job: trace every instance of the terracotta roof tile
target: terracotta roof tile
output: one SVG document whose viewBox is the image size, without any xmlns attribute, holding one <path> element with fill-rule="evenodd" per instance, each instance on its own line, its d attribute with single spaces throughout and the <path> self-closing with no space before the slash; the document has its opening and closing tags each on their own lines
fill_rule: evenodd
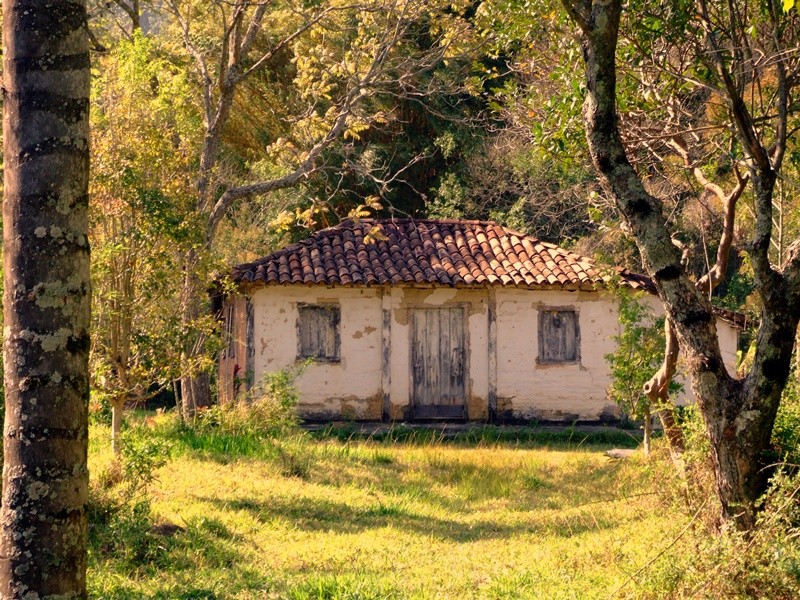
<svg viewBox="0 0 800 600">
<path fill-rule="evenodd" d="M 402 284 L 418 284 L 479 286 L 496 284 L 505 286 L 589 288 L 604 284 L 612 279 L 612 270 L 625 286 L 653 291 L 649 278 L 624 270 L 599 267 L 590 259 L 491 222 L 444 220 L 416 220 L 408 219 L 378 220 L 362 219 L 356 222 L 349 220 L 335 227 L 315 232 L 307 239 L 277 251 L 257 261 L 235 267 L 232 275 L 236 282 L 251 282 L 264 284 L 377 285 Z M 380 225 L 386 238 L 369 243 L 364 242 L 365 235 L 376 225 Z"/>
</svg>

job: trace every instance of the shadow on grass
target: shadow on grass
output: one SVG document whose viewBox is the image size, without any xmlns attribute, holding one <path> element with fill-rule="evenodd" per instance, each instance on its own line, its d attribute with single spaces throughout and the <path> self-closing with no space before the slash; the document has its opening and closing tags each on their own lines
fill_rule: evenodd
<svg viewBox="0 0 800 600">
<path fill-rule="evenodd" d="M 551 446 L 570 448 L 589 446 L 636 448 L 641 442 L 641 433 L 636 430 L 627 430 L 594 426 L 523 426 L 474 425 L 463 429 L 448 429 L 447 425 L 414 426 L 398 425 L 385 428 L 379 424 L 361 426 L 354 423 L 335 424 L 308 432 L 311 437 L 322 440 L 333 439 L 340 441 L 368 441 L 425 445 L 437 443 L 468 446 L 487 445 L 536 447 Z"/>
<path fill-rule="evenodd" d="M 413 501 L 420 501 L 445 510 L 467 514 L 478 510 L 477 501 L 506 501 L 512 510 L 524 511 L 532 508 L 553 506 L 553 497 L 565 498 L 585 491 L 588 482 L 606 490 L 616 477 L 620 463 L 605 465 L 578 463 L 555 468 L 522 467 L 515 465 L 503 470 L 455 458 L 453 454 L 439 457 L 434 454 L 415 463 L 399 461 L 387 449 L 391 447 L 414 446 L 451 447 L 480 447 L 486 439 L 496 440 L 493 429 L 480 429 L 491 434 L 490 438 L 480 437 L 473 431 L 472 437 L 444 441 L 435 437 L 435 430 L 415 431 L 408 437 L 398 436 L 375 443 L 366 438 L 368 445 L 351 437 L 337 445 L 339 439 L 336 434 L 313 435 L 302 433 L 291 439 L 274 439 L 181 429 L 172 438 L 188 453 L 223 464 L 242 459 L 264 460 L 274 465 L 277 474 L 312 481 L 325 486 L 351 486 L 376 489 L 385 494 Z M 581 448 L 599 452 L 600 446 L 581 442 L 581 444 L 550 444 L 553 451 Z M 531 434 L 517 431 L 515 439 L 532 440 Z M 560 438 L 551 438 L 551 432 L 546 432 L 546 439 L 568 439 L 569 432 L 559 432 Z M 528 443 L 511 443 L 509 438 L 507 444 L 513 448 L 526 447 Z M 613 434 L 636 442 L 624 431 Z M 322 444 L 326 439 L 335 443 L 326 445 Z M 603 446 L 608 438 L 602 436 Z"/>
<path fill-rule="evenodd" d="M 350 534 L 387 527 L 445 541 L 465 543 L 488 539 L 506 539 L 522 535 L 551 535 L 561 537 L 570 537 L 589 531 L 612 529 L 618 526 L 618 520 L 611 515 L 583 515 L 567 520 L 551 520 L 510 525 L 495 520 L 472 520 L 464 521 L 439 518 L 414 512 L 400 502 L 379 503 L 366 507 L 354 507 L 344 502 L 300 497 L 290 498 L 279 497 L 266 500 L 250 497 L 228 500 L 198 496 L 197 500 L 207 502 L 222 511 L 245 511 L 262 524 L 284 519 L 291 523 L 291 527 L 311 532 L 334 532 L 338 534 Z"/>
<path fill-rule="evenodd" d="M 463 430 L 451 431 L 443 427 L 420 428 L 416 427 L 394 426 L 384 430 L 378 424 L 375 431 L 363 430 L 354 424 L 327 427 L 314 431 L 298 431 L 296 438 L 319 441 L 360 442 L 367 441 L 388 445 L 439 445 L 471 447 L 487 446 L 536 448 L 575 449 L 582 448 L 601 450 L 611 447 L 636 448 L 641 442 L 638 432 L 611 428 L 588 428 L 572 427 L 556 428 L 484 426 L 476 426 Z M 156 432 L 176 443 L 180 449 L 224 464 L 240 458 L 274 459 L 279 457 L 279 445 L 273 439 L 251 432 L 235 434 L 212 430 L 203 431 L 183 426 L 172 426 Z M 377 452 L 374 459 L 377 464 L 387 458 Z"/>
</svg>

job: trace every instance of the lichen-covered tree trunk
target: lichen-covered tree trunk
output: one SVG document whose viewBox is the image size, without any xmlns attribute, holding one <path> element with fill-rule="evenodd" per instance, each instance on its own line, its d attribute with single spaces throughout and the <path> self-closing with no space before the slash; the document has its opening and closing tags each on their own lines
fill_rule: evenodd
<svg viewBox="0 0 800 600">
<path fill-rule="evenodd" d="M 757 501 L 766 484 L 765 458 L 783 388 L 789 373 L 794 337 L 800 314 L 800 246 L 795 248 L 782 273 L 770 267 L 767 252 L 770 243 L 771 197 L 776 177 L 767 151 L 754 140 L 750 119 L 740 98 L 730 96 L 737 124 L 752 160 L 751 173 L 758 206 L 756 233 L 751 252 L 759 295 L 763 304 L 756 354 L 752 366 L 745 379 L 735 379 L 727 372 L 722 359 L 709 297 L 690 280 L 668 230 L 660 200 L 649 194 L 628 159 L 618 127 L 616 107 L 616 50 L 623 0 L 562 1 L 572 19 L 581 28 L 587 83 L 584 117 L 588 142 L 594 166 L 634 235 L 647 271 L 652 277 L 686 358 L 692 385 L 709 438 L 722 519 L 746 530 L 755 526 Z"/>
<path fill-rule="evenodd" d="M 2 511 L 0 515 L 0 595 L 4 598 L 82 598 L 86 596 L 87 412 L 90 290 L 87 206 L 89 157 L 89 48 L 85 2 L 81 0 L 3 0 L 4 133 L 4 315 L 5 415 Z"/>
</svg>

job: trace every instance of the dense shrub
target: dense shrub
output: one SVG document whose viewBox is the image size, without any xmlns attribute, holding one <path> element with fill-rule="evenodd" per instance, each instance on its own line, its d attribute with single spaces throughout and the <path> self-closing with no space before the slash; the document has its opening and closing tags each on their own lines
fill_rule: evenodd
<svg viewBox="0 0 800 600">
<path fill-rule="evenodd" d="M 170 454 L 170 444 L 163 439 L 149 435 L 143 428 L 133 428 L 124 433 L 120 460 L 111 463 L 97 478 L 91 489 L 88 506 L 90 551 L 99 558 L 113 556 L 116 561 L 133 566 L 157 558 L 163 551 L 152 516 L 146 487 L 154 480 L 156 470 L 168 462 Z"/>
<path fill-rule="evenodd" d="M 250 391 L 235 402 L 211 407 L 199 413 L 195 426 L 201 432 L 217 431 L 227 434 L 245 436 L 282 437 L 296 430 L 300 422 L 296 412 L 299 397 L 295 384 L 297 378 L 309 363 L 303 362 L 294 367 L 266 374 Z"/>
<path fill-rule="evenodd" d="M 693 406 L 681 410 L 681 419 L 687 442 L 687 449 L 683 456 L 684 474 L 679 474 L 669 463 L 664 450 L 664 460 L 651 462 L 652 475 L 660 482 L 659 488 L 667 511 L 683 511 L 687 525 L 664 539 L 665 552 L 643 570 L 639 583 L 645 591 L 636 597 L 667 598 L 755 598 L 786 599 L 800 598 L 800 475 L 794 465 L 785 463 L 770 465 L 774 470 L 769 489 L 762 499 L 758 523 L 753 532 L 744 533 L 731 529 L 718 530 L 719 507 L 715 500 L 716 496 L 708 439 L 698 412 Z M 785 460 L 797 455 L 797 444 L 800 422 L 796 396 L 785 399 L 776 427 L 774 441 L 777 455 Z"/>
<path fill-rule="evenodd" d="M 664 539 L 665 546 L 672 544 L 667 551 L 643 571 L 636 597 L 663 598 L 737 598 L 792 599 L 800 597 L 800 503 L 797 498 L 800 491 L 800 478 L 779 472 L 773 479 L 770 489 L 763 499 L 763 508 L 754 532 L 747 534 L 731 529 L 719 533 L 710 530 L 701 515 L 708 504 L 697 498 L 699 506 L 686 527 L 671 539 Z"/>
</svg>

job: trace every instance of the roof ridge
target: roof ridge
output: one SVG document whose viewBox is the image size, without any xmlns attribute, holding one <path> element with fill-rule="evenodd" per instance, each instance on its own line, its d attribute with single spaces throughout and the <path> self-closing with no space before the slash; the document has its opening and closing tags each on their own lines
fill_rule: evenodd
<svg viewBox="0 0 800 600">
<path fill-rule="evenodd" d="M 285 284 L 296 283 L 334 285 L 369 285 L 420 284 L 462 286 L 504 285 L 530 287 L 545 286 L 572 289 L 590 289 L 609 284 L 614 278 L 609 271 L 617 269 L 623 284 L 638 289 L 651 289 L 650 279 L 613 266 L 600 266 L 591 258 L 489 220 L 439 219 L 404 217 L 372 218 L 347 218 L 335 225 L 312 232 L 304 239 L 274 251 L 255 261 L 233 267 L 234 281 L 262 284 Z M 365 240 L 369 231 L 377 225 L 385 226 L 387 235 Z M 349 264 L 346 273 L 330 264 Z M 308 273 L 309 264 L 314 274 Z"/>
<path fill-rule="evenodd" d="M 474 224 L 503 226 L 492 220 L 467 219 L 445 218 L 415 217 L 384 217 L 380 218 L 368 217 L 363 218 L 358 218 L 357 221 L 362 222 L 376 223 L 395 222 L 409 222 L 418 223 L 423 222 L 449 224 Z M 349 217 L 340 223 L 354 222 L 357 220 Z"/>
</svg>

